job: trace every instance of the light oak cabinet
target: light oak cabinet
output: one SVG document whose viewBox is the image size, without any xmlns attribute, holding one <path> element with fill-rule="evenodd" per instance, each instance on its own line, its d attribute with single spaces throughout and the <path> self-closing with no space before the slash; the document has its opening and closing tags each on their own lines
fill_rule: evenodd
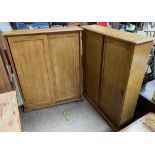
<svg viewBox="0 0 155 155">
<path fill-rule="evenodd" d="M 87 98 L 95 107 L 113 128 L 117 130 L 121 127 L 127 123 L 132 119 L 135 109 L 137 100 L 146 68 L 147 61 L 152 44 L 152 38 L 147 37 L 135 34 L 124 32 L 117 30 L 99 26 L 93 25 L 91 26 L 84 26 L 83 37 L 84 59 L 84 94 Z"/>
<path fill-rule="evenodd" d="M 81 45 L 80 38 L 82 29 L 77 27 L 59 29 L 59 28 L 28 30 L 18 30 L 10 32 L 5 33 L 6 38 L 8 42 L 10 49 L 9 56 L 12 61 L 12 65 L 16 74 L 21 90 L 25 104 L 26 111 L 32 110 L 38 108 L 46 107 L 48 106 L 70 101 L 79 100 L 81 97 L 82 86 L 81 85 L 81 73 L 82 69 L 81 64 Z"/>
<path fill-rule="evenodd" d="M 58 104 L 81 99 L 82 95 L 81 94 L 83 88 L 82 83 L 84 87 L 84 94 L 86 97 L 94 106 L 114 129 L 117 130 L 132 120 L 145 71 L 149 53 L 152 45 L 152 38 L 130 33 L 124 32 L 114 29 L 93 25 L 89 26 L 84 26 L 83 36 L 81 33 L 82 29 L 78 27 L 54 28 L 46 29 L 18 30 L 10 32 L 6 32 L 4 35 L 10 49 L 8 54 L 13 70 L 16 75 L 25 104 L 26 111 Z M 84 76 L 84 80 L 82 77 L 82 59 L 84 68 L 83 72 Z M 83 45 L 84 57 L 82 54 L 82 41 Z"/>
</svg>

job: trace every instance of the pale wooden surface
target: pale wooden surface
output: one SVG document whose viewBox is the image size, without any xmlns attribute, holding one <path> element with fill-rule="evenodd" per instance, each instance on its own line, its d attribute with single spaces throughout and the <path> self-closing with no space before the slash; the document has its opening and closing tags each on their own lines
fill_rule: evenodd
<svg viewBox="0 0 155 155">
<path fill-rule="evenodd" d="M 21 131 L 21 125 L 20 118 L 19 114 L 17 101 L 16 96 L 16 92 L 14 91 L 10 91 L 12 92 L 8 92 L 6 93 L 0 94 L 0 132 L 17 132 Z"/>
<path fill-rule="evenodd" d="M 54 34 L 48 35 L 48 39 L 50 52 L 51 59 L 53 60 L 53 67 L 55 79 L 56 91 L 56 98 L 57 102 L 62 101 L 64 101 L 70 99 L 79 98 L 80 96 L 81 91 L 80 90 L 80 59 L 79 38 L 79 34 L 77 33 L 70 33 L 66 34 L 58 34 L 52 35 Z"/>
<path fill-rule="evenodd" d="M 153 113 L 149 113 L 147 114 L 141 118 L 134 122 L 128 126 L 121 130 L 119 131 L 122 132 L 155 132 L 155 114 Z"/>
<path fill-rule="evenodd" d="M 24 35 L 39 34 L 45 34 L 57 32 L 65 32 L 76 31 L 80 31 L 83 29 L 77 26 L 73 26 L 75 27 L 62 27 L 64 28 L 60 27 L 50 28 L 39 29 L 35 29 L 21 30 L 17 30 L 9 31 L 2 34 L 6 36 L 11 36 Z"/>
<path fill-rule="evenodd" d="M 116 29 L 106 27 L 95 25 L 89 25 L 87 26 L 82 26 L 83 30 L 84 29 L 98 33 L 108 37 L 110 37 L 121 40 L 137 44 L 140 44 L 146 42 L 152 41 L 155 39 L 151 37 L 148 37 L 141 35 L 133 33 L 121 31 Z"/>
<path fill-rule="evenodd" d="M 9 38 L 9 43 L 11 50 L 13 58 L 22 89 L 24 96 L 25 103 L 27 108 L 31 106 L 36 105 L 45 104 L 43 105 L 52 104 L 55 100 L 54 96 L 55 97 L 51 92 L 49 83 L 48 70 L 52 69 L 47 67 L 51 65 L 47 65 L 47 62 L 49 62 L 49 52 L 48 50 L 47 39 L 45 35 L 38 35 L 36 36 L 21 36 L 17 37 Z"/>
<path fill-rule="evenodd" d="M 53 105 L 65 103 L 67 101 L 79 100 L 82 96 L 81 94 L 82 90 L 81 83 L 81 55 L 82 53 L 80 47 L 80 30 L 82 29 L 76 28 L 72 28 L 67 31 L 57 31 L 60 33 L 55 33 L 51 31 L 48 33 L 41 34 L 35 33 L 35 29 L 33 35 L 30 34 L 21 36 L 9 36 L 7 37 L 11 51 L 8 54 L 13 67 L 15 74 L 17 71 L 17 77 L 21 91 L 25 104 L 25 110 L 28 111 L 39 108 L 47 107 Z M 76 29 L 77 31 L 73 30 Z"/>
</svg>

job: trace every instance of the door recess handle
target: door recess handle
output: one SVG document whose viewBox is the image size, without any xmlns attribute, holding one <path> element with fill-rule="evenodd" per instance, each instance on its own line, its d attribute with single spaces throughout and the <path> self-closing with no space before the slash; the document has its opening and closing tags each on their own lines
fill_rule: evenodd
<svg viewBox="0 0 155 155">
<path fill-rule="evenodd" d="M 121 92 L 121 96 L 124 96 L 124 89 L 122 87 Z"/>
</svg>

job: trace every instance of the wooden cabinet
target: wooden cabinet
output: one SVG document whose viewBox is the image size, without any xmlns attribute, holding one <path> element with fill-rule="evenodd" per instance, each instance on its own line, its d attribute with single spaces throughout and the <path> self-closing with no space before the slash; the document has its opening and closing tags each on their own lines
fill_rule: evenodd
<svg viewBox="0 0 155 155">
<path fill-rule="evenodd" d="M 12 90 L 11 80 L 10 79 L 9 75 L 7 71 L 6 64 L 6 57 L 4 57 L 5 52 L 4 45 L 3 37 L 0 32 L 0 93 L 4 93 Z"/>
<path fill-rule="evenodd" d="M 5 67 L 1 56 L 0 54 L 0 93 L 4 93 L 8 91 L 11 91 L 12 90 L 11 83 L 9 78 Z"/>
<path fill-rule="evenodd" d="M 29 30 L 18 30 L 6 33 L 5 34 L 7 40 L 10 48 L 10 59 L 12 59 L 12 65 L 16 73 L 18 79 L 25 104 L 26 111 L 32 110 L 38 108 L 44 107 L 70 101 L 77 100 L 81 98 L 81 69 L 80 34 L 82 29 L 77 27 L 71 28 L 59 28 Z"/>
<path fill-rule="evenodd" d="M 82 85 L 82 58 L 83 58 L 84 72 L 83 71 L 84 77 L 83 83 L 84 87 L 84 94 L 87 98 L 101 114 L 113 128 L 117 130 L 122 127 L 132 119 L 135 109 L 137 100 L 141 86 L 149 54 L 152 44 L 152 38 L 130 33 L 124 32 L 114 29 L 102 27 L 102 26 L 91 25 L 89 26 L 83 26 L 84 30 L 82 39 L 83 43 L 84 56 L 82 57 L 81 28 L 77 27 L 56 28 L 44 29 L 22 30 L 18 30 L 4 33 L 5 38 L 8 43 L 10 50 L 8 54 L 13 70 L 16 75 L 25 104 L 25 107 L 27 111 L 35 109 L 81 99 Z"/>
<path fill-rule="evenodd" d="M 84 58 L 84 93 L 87 98 L 96 108 L 113 128 L 117 130 L 131 120 L 133 116 L 142 82 L 145 71 L 149 53 L 151 49 L 153 39 L 148 37 L 121 31 L 114 29 L 93 25 L 89 26 L 83 26 L 84 29 L 83 34 Z"/>
</svg>

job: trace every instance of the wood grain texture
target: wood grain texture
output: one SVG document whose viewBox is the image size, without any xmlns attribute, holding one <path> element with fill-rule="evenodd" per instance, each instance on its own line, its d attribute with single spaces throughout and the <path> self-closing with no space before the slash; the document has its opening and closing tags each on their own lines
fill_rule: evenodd
<svg viewBox="0 0 155 155">
<path fill-rule="evenodd" d="M 19 114 L 17 101 L 16 96 L 16 92 L 14 91 L 10 91 L 12 92 L 8 92 L 6 93 L 0 94 L 0 132 L 20 132 L 21 130 L 21 125 L 20 118 Z"/>
<path fill-rule="evenodd" d="M 151 49 L 152 43 L 149 39 L 135 34 L 131 35 L 127 33 L 107 28 L 103 28 L 96 26 L 88 26 L 84 27 L 84 41 L 83 39 L 84 47 L 84 94 L 99 112 L 103 117 L 111 126 L 114 130 L 118 130 L 132 120 L 137 102 L 137 100 L 144 75 L 145 70 L 148 57 L 148 55 Z M 92 99 L 93 94 L 95 96 L 99 96 L 99 100 L 96 104 Z M 97 35 L 102 37 L 103 39 L 100 44 L 99 40 L 96 44 L 96 37 Z M 100 51 L 101 53 L 101 45 L 103 48 L 102 54 L 98 57 L 96 54 Z M 102 73 L 99 76 L 94 76 L 97 71 Z M 93 89 L 87 86 L 88 80 L 91 87 L 94 85 Z M 99 69 L 98 64 L 102 64 Z M 96 34 L 94 35 L 86 35 L 88 34 Z M 89 77 L 85 76 L 89 73 Z M 90 68 L 85 67 L 90 65 Z M 98 88 L 97 93 L 95 88 Z M 90 94 L 89 92 L 93 92 Z"/>
<path fill-rule="evenodd" d="M 118 127 L 117 129 L 113 123 L 112 123 L 108 117 L 108 116 L 105 115 L 99 106 L 98 106 L 91 100 L 89 96 L 86 96 L 88 95 L 83 92 L 83 94 L 88 101 L 97 111 L 103 118 L 112 128 L 114 131 L 118 131 Z"/>
<path fill-rule="evenodd" d="M 57 29 L 46 32 L 42 35 L 40 35 L 34 31 L 31 36 L 29 32 L 26 36 L 21 31 L 21 35 L 5 36 L 5 39 L 9 44 L 8 48 L 11 48 L 8 51 L 8 55 L 14 72 L 16 76 L 17 80 L 23 99 L 25 103 L 25 111 L 30 111 L 36 109 L 64 103 L 72 101 L 76 101 L 82 98 L 82 85 L 81 81 L 82 75 L 82 55 L 81 34 L 78 28 L 73 28 L 64 30 L 63 28 L 57 30 Z"/>
<path fill-rule="evenodd" d="M 79 59 L 80 55 L 79 44 L 79 34 L 77 33 L 69 33 L 65 34 L 58 34 L 52 35 L 54 34 L 48 35 L 50 53 L 52 58 L 51 58 L 53 62 L 53 66 L 55 77 L 56 91 L 57 93 L 56 94 L 57 102 L 62 101 L 69 99 L 72 99 L 77 98 L 81 96 L 80 83 L 80 63 Z"/>
<path fill-rule="evenodd" d="M 145 42 L 149 42 L 154 40 L 153 37 L 148 37 L 141 35 L 140 35 L 133 33 L 122 31 L 115 29 L 101 26 L 95 25 L 89 25 L 87 26 L 82 26 L 82 28 L 87 30 L 101 34 L 105 36 L 114 38 L 120 40 L 133 43 L 136 44 L 140 44 Z"/>
<path fill-rule="evenodd" d="M 72 26 L 74 27 L 62 27 L 64 28 L 60 27 L 47 28 L 41 29 L 32 29 L 22 30 L 18 30 L 8 31 L 3 34 L 3 35 L 7 36 L 11 36 L 26 35 L 38 34 L 42 34 L 57 33 L 66 33 L 64 32 L 68 33 L 66 32 L 80 31 L 83 29 L 77 26 Z"/>
<path fill-rule="evenodd" d="M 41 104 L 51 104 L 55 102 L 55 97 L 52 93 L 51 95 L 52 90 L 50 89 L 48 72 L 49 68 L 47 66 L 47 62 L 46 62 L 49 57 L 48 49 L 46 49 L 48 46 L 46 40 L 47 42 L 47 40 L 46 36 L 42 35 L 38 36 L 34 36 L 18 37 L 8 38 L 14 62 L 16 67 L 22 90 L 24 97 L 25 103 L 27 108 L 32 105 Z"/>
<path fill-rule="evenodd" d="M 1 56 L 1 50 L 0 53 L 0 93 L 4 93 L 5 92 L 13 90 L 12 89 L 10 80 L 7 73 L 6 68 L 5 69 L 4 63 Z"/>
<path fill-rule="evenodd" d="M 111 39 L 105 38 L 104 43 L 104 56 L 103 64 L 102 77 L 101 82 L 102 80 L 101 92 L 101 96 L 100 107 L 103 111 L 108 117 L 115 126 L 119 123 L 119 119 L 121 114 L 121 110 L 123 106 L 123 99 L 128 79 L 133 54 L 131 50 L 129 53 L 130 45 Z"/>
<path fill-rule="evenodd" d="M 103 45 L 103 39 L 102 35 L 101 35 L 91 32 L 86 31 L 85 34 L 86 35 L 84 39 L 85 39 L 85 44 L 84 61 L 84 91 L 97 106 L 98 106 L 99 102 L 100 84 L 101 65 L 102 54 L 103 50 L 102 51 Z"/>
<path fill-rule="evenodd" d="M 119 131 L 122 132 L 155 132 L 155 114 L 151 112 L 147 114 L 141 118 L 134 122 L 128 126 L 121 130 Z"/>
<path fill-rule="evenodd" d="M 44 108 L 47 108 L 51 106 L 55 106 L 63 104 L 65 104 L 73 102 L 78 102 L 83 101 L 83 97 L 81 95 L 80 98 L 69 99 L 67 100 L 57 102 L 53 104 L 41 104 L 33 105 L 29 106 L 24 109 L 25 112 L 29 112 L 33 110 Z"/>
<path fill-rule="evenodd" d="M 6 50 L 7 50 L 5 42 L 4 37 L 0 31 L 0 45 L 1 55 L 5 65 L 9 65 L 8 58 L 7 60 Z"/>
<path fill-rule="evenodd" d="M 3 92 L 11 91 L 12 89 L 11 80 L 9 76 L 8 69 L 7 71 L 8 61 L 5 54 L 5 48 L 6 50 L 5 45 L 4 39 L 1 33 L 0 34 L 0 93 L 5 93 Z"/>
<path fill-rule="evenodd" d="M 20 94 L 21 94 L 21 96 L 23 99 L 24 101 L 23 94 L 20 84 L 19 80 L 15 66 L 12 56 L 10 48 L 7 37 L 5 35 L 4 37 L 4 41 L 6 49 L 6 55 L 8 56 L 8 60 L 10 63 L 10 67 L 15 76 L 16 80 L 19 90 Z"/>
<path fill-rule="evenodd" d="M 120 118 L 120 124 L 122 125 L 129 121 L 130 121 L 133 116 L 135 109 L 139 94 L 142 84 L 142 83 L 146 69 L 149 56 L 149 54 L 151 50 L 152 42 L 150 42 L 145 44 L 134 46 L 133 47 L 134 54 L 133 57 L 130 71 L 130 75 L 129 77 L 127 86 L 124 101 L 124 105 L 122 110 L 122 114 Z"/>
</svg>

